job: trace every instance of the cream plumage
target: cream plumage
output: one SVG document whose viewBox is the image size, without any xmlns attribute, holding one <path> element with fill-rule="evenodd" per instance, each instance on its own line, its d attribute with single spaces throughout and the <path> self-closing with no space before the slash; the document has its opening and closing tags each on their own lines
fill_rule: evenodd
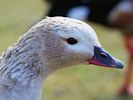
<svg viewBox="0 0 133 100">
<path fill-rule="evenodd" d="M 46 76 L 55 70 L 65 67 L 73 65 L 88 63 L 104 66 L 117 67 L 122 68 L 122 64 L 117 60 L 111 57 L 107 52 L 102 49 L 100 44 L 95 33 L 91 27 L 83 22 L 76 20 L 68 18 L 60 17 L 48 17 L 40 22 L 34 26 L 27 32 L 22 36 L 21 36 L 17 42 L 7 49 L 7 51 L 1 55 L 0 60 L 0 100 L 40 100 L 41 91 L 43 86 L 43 82 L 44 82 Z M 104 61 L 105 58 L 106 61 Z M 101 56 L 96 56 L 99 55 Z M 103 58 L 98 58 L 101 57 Z"/>
</svg>

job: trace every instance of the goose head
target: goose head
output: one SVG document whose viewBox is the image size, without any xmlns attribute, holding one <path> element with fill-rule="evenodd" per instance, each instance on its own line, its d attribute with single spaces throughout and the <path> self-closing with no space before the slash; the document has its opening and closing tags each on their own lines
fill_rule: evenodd
<svg viewBox="0 0 133 100">
<path fill-rule="evenodd" d="M 57 69 L 66 67 L 79 64 L 93 64 L 101 66 L 110 67 L 121 68 L 123 67 L 122 63 L 118 60 L 112 57 L 108 52 L 103 49 L 98 40 L 94 30 L 88 25 L 84 22 L 69 18 L 61 17 L 48 17 L 40 22 L 34 26 L 27 32 L 22 36 L 20 38 L 15 44 L 8 48 L 6 52 L 1 56 L 0 57 L 0 90 L 1 88 L 0 94 L 1 100 L 14 100 L 40 100 L 41 89 L 42 89 L 44 78 L 45 80 L 46 76 Z M 6 93 L 7 95 L 4 94 Z"/>
<path fill-rule="evenodd" d="M 74 19 L 62 17 L 48 17 L 33 27 L 33 29 L 37 27 L 41 28 L 42 37 L 44 41 L 43 43 L 44 47 L 43 53 L 45 62 L 47 66 L 51 67 L 53 69 L 61 68 L 74 65 L 81 64 L 92 64 L 100 66 L 109 67 L 119 68 L 123 68 L 123 64 L 118 60 L 110 55 L 107 51 L 103 49 L 98 40 L 95 32 L 89 25 L 81 21 Z"/>
</svg>

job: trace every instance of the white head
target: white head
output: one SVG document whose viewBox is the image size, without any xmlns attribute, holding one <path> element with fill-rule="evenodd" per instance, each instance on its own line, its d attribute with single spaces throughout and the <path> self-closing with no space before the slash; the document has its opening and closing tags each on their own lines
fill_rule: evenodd
<svg viewBox="0 0 133 100">
<path fill-rule="evenodd" d="M 89 63 L 104 66 L 116 67 L 121 67 L 123 66 L 119 63 L 120 64 L 112 64 L 112 58 L 105 50 L 101 49 L 100 50 L 101 46 L 97 38 L 95 31 L 87 24 L 81 21 L 69 18 L 61 17 L 48 17 L 36 25 L 31 29 L 36 30 L 41 30 L 40 32 L 42 35 L 44 42 L 44 59 L 48 66 L 49 66 L 56 69 L 59 68 L 74 65 L 84 63 Z M 95 53 L 97 53 L 97 48 L 99 52 L 99 55 L 106 59 L 106 55 L 107 56 L 111 57 L 111 60 L 107 61 L 110 63 L 111 61 L 111 64 L 107 64 L 98 60 L 101 58 L 96 59 L 95 57 Z"/>
</svg>

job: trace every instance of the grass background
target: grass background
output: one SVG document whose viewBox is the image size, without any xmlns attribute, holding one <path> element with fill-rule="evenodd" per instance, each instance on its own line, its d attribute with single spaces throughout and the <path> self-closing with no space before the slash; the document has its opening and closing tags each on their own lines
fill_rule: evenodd
<svg viewBox="0 0 133 100">
<path fill-rule="evenodd" d="M 96 66 L 78 65 L 80 66 L 76 66 L 69 68 L 62 69 L 58 71 L 57 71 L 48 77 L 45 82 L 45 89 L 43 92 L 42 96 L 42 100 L 95 100 L 120 100 L 123 99 L 117 96 L 117 92 L 121 85 L 123 81 L 123 79 L 124 73 L 123 75 L 124 70 L 113 69 L 97 67 Z M 45 4 L 40 0 L 0 0 L 0 52 L 4 51 L 7 47 L 16 41 L 19 36 L 25 32 L 35 23 L 47 12 L 48 7 L 46 3 Z M 105 49 L 106 49 L 113 55 L 121 60 L 126 64 L 127 60 L 125 49 L 123 45 L 122 38 L 119 31 L 112 29 L 106 28 L 102 26 L 90 23 L 92 27 L 96 30 L 99 40 Z M 125 100 L 130 99 L 132 98 L 125 98 Z"/>
</svg>

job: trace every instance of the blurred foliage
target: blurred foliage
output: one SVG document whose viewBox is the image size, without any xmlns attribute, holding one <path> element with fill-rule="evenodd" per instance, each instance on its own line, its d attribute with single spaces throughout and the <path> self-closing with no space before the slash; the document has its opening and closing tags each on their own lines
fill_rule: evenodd
<svg viewBox="0 0 133 100">
<path fill-rule="evenodd" d="M 90 65 L 78 65 L 80 66 L 68 68 L 60 70 L 54 73 L 47 78 L 45 82 L 45 89 L 43 92 L 42 99 L 49 100 L 123 100 L 117 96 L 117 92 L 120 87 L 122 83 L 123 75 L 124 70 L 113 69 L 107 68 L 103 68 Z M 25 32 L 35 23 L 41 19 L 43 14 L 46 13 L 47 9 L 47 4 L 43 4 L 41 0 L 0 0 L 0 52 L 4 51 L 7 47 L 16 41 L 19 36 Z M 108 50 L 111 54 L 120 59 L 124 62 L 126 63 L 126 58 L 127 60 L 125 49 L 123 46 L 122 38 L 118 31 L 113 29 L 106 28 L 102 26 L 95 24 L 90 23 L 92 27 L 96 30 L 99 40 L 104 48 Z"/>
</svg>

